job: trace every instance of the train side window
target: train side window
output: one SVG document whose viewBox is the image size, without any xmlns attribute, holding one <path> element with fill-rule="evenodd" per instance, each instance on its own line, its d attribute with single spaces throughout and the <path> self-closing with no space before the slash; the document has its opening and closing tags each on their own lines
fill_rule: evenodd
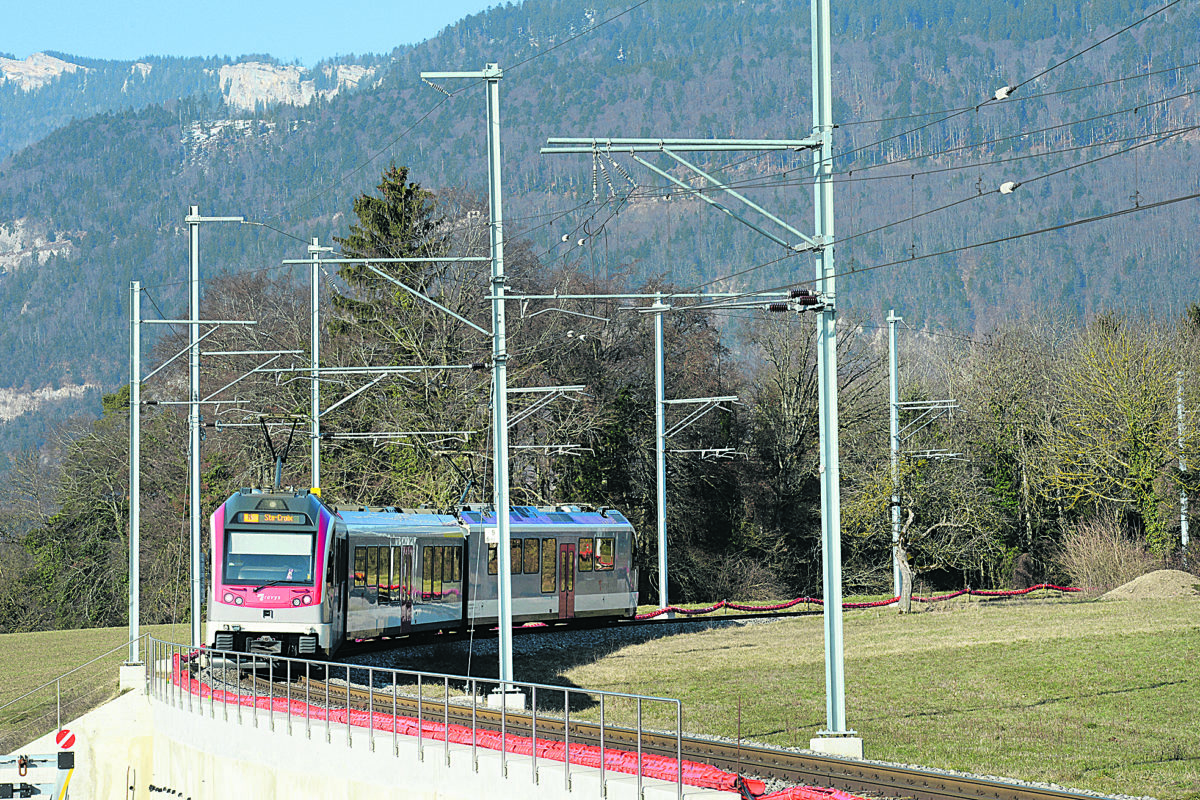
<svg viewBox="0 0 1200 800">
<path fill-rule="evenodd" d="M 434 599 L 440 599 L 442 595 L 444 573 L 447 547 L 435 547 L 433 556 L 432 591 L 432 595 Z"/>
<path fill-rule="evenodd" d="M 536 574 L 539 570 L 539 540 L 535 538 L 526 538 L 524 541 L 524 573 L 529 574 Z"/>
<path fill-rule="evenodd" d="M 425 545 L 422 549 L 422 580 L 421 599 L 426 600 L 431 598 L 433 590 L 433 548 Z"/>
<path fill-rule="evenodd" d="M 488 544 L 488 575 L 495 575 L 498 573 L 497 558 L 497 544 Z"/>
<path fill-rule="evenodd" d="M 510 574 L 517 575 L 522 573 L 522 543 L 520 538 L 515 538 L 510 540 Z"/>
<path fill-rule="evenodd" d="M 575 571 L 572 567 L 573 554 L 570 549 L 569 545 L 564 545 L 560 550 L 560 558 L 561 562 L 559 578 L 560 583 L 559 588 L 559 592 L 571 592 L 575 591 L 574 578 Z"/>
<path fill-rule="evenodd" d="M 364 587 L 366 582 L 366 567 L 367 557 L 366 552 L 367 548 L 361 547 L 355 547 L 354 568 L 354 587 L 359 588 Z"/>
<path fill-rule="evenodd" d="M 609 570 L 613 569 L 614 561 L 614 546 L 615 540 L 611 538 L 598 538 L 595 559 L 595 570 Z"/>
<path fill-rule="evenodd" d="M 395 545 L 390 548 L 391 554 L 391 563 L 390 600 L 393 602 L 400 602 L 402 598 L 400 589 L 401 577 L 401 549 Z"/>
<path fill-rule="evenodd" d="M 541 593 L 551 593 L 556 590 L 557 542 L 555 538 L 547 538 L 542 541 L 541 562 Z"/>
<path fill-rule="evenodd" d="M 451 551 L 452 555 L 452 580 L 457 583 L 460 583 L 462 579 L 461 570 L 461 565 L 462 549 L 458 547 L 454 547 Z"/>
<path fill-rule="evenodd" d="M 592 570 L 593 564 L 593 539 L 589 537 L 579 539 L 578 562 L 578 570 L 581 572 L 587 572 Z"/>
<path fill-rule="evenodd" d="M 379 547 L 368 547 L 367 552 L 366 585 L 375 589 L 379 582 Z"/>
</svg>

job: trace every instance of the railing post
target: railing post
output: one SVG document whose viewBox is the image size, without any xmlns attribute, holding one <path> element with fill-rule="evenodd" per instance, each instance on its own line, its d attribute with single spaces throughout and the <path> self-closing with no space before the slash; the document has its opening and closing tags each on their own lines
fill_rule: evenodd
<svg viewBox="0 0 1200 800">
<path fill-rule="evenodd" d="M 374 682 L 373 667 L 368 667 L 368 732 L 369 750 L 373 753 L 375 750 L 373 696 Z"/>
<path fill-rule="evenodd" d="M 683 800 L 682 759 L 682 706 L 680 701 L 676 699 L 677 735 L 677 751 L 676 755 L 677 763 L 677 800 Z"/>
<path fill-rule="evenodd" d="M 305 660 L 305 699 L 306 739 L 311 740 L 311 724 L 312 708 L 310 698 L 310 662 Z"/>
<path fill-rule="evenodd" d="M 417 699 L 418 721 L 418 760 L 423 762 L 424 758 L 423 739 L 423 692 L 422 675 L 418 672 L 417 679 Z"/>
<path fill-rule="evenodd" d="M 254 727 L 258 728 L 258 695 L 257 672 L 257 655 L 251 654 L 252 660 L 250 669 L 252 690 Z"/>
<path fill-rule="evenodd" d="M 61 715 L 61 696 L 60 679 L 56 678 L 55 682 L 56 688 L 56 699 L 57 721 L 57 726 L 56 730 L 62 730 Z"/>
<path fill-rule="evenodd" d="M 268 671 L 269 711 L 269 726 L 272 731 L 275 731 L 274 720 L 274 706 L 273 702 L 274 698 L 273 661 L 268 655 Z"/>
<path fill-rule="evenodd" d="M 352 746 L 350 703 L 351 670 L 349 664 L 346 667 L 346 724 L 347 746 Z"/>
<path fill-rule="evenodd" d="M 570 761 L 569 738 L 569 711 L 570 689 L 564 689 L 564 789 L 570 791 Z"/>
<path fill-rule="evenodd" d="M 473 678 L 471 684 L 472 706 L 472 763 L 474 772 L 478 772 L 477 743 L 477 682 Z"/>
<path fill-rule="evenodd" d="M 444 715 L 443 726 L 444 755 L 446 767 L 450 765 L 449 744 L 449 680 L 448 676 L 444 676 Z"/>
<path fill-rule="evenodd" d="M 600 792 L 602 797 L 606 796 L 605 761 L 606 756 L 605 751 L 605 694 L 600 694 Z"/>
<path fill-rule="evenodd" d="M 285 676 L 286 686 L 287 718 L 287 731 L 290 736 L 292 733 L 292 714 L 291 691 L 291 681 L 293 662 L 290 658 L 284 662 L 287 671 Z"/>
<path fill-rule="evenodd" d="M 537 784 L 537 686 L 531 686 L 531 696 L 532 716 L 531 723 L 532 745 L 532 780 L 535 785 Z"/>
<path fill-rule="evenodd" d="M 395 670 L 392 670 L 392 724 L 393 722 L 392 752 L 393 756 L 398 756 L 398 739 L 397 728 L 398 724 L 397 711 L 398 676 Z"/>
<path fill-rule="evenodd" d="M 639 696 L 636 701 L 637 715 L 637 796 L 639 799 L 643 797 L 643 789 L 642 736 L 642 701 Z"/>
<path fill-rule="evenodd" d="M 188 709 L 189 713 L 195 713 L 194 700 L 194 694 L 192 683 L 192 672 L 191 667 L 194 654 L 194 650 L 189 649 L 187 653 L 188 658 L 186 670 L 187 674 L 187 687 Z M 181 667 L 184 663 L 182 658 L 180 659 Z"/>
<path fill-rule="evenodd" d="M 235 675 L 238 682 L 238 688 L 237 718 L 239 725 L 243 723 L 242 706 L 242 691 L 240 683 L 240 676 L 241 672 L 240 665 L 240 653 L 235 653 Z"/>
<path fill-rule="evenodd" d="M 501 711 L 501 751 L 500 756 L 501 776 L 507 778 L 507 757 L 506 727 L 507 695 L 508 687 L 502 679 L 500 685 Z"/>
</svg>

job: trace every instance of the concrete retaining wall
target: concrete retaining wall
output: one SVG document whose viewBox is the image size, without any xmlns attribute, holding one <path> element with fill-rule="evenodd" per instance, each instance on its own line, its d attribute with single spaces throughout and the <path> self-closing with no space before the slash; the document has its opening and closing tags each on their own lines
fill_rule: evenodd
<svg viewBox="0 0 1200 800">
<path fill-rule="evenodd" d="M 500 753 L 478 748 L 474 764 L 470 747 L 451 744 L 448 762 L 444 743 L 425 741 L 423 758 L 413 737 L 397 737 L 395 753 L 391 733 L 375 733 L 373 747 L 369 730 L 353 728 L 349 745 L 345 728 L 333 726 L 327 742 L 324 723 L 315 723 L 309 731 L 303 718 L 292 718 L 290 734 L 286 717 L 276 713 L 273 726 L 266 711 L 243 708 L 239 724 L 236 708 L 225 709 L 178 709 L 134 690 L 66 725 L 76 734 L 76 770 L 70 784 L 70 797 L 121 800 L 171 797 L 195 800 L 227 800 L 231 797 L 274 798 L 318 798 L 322 800 L 473 800 L 484 797 L 499 800 L 558 800 L 602 797 L 599 771 L 572 765 L 570 786 L 565 785 L 563 763 L 540 760 L 535 777 L 529 756 L 507 755 L 507 778 L 501 775 Z M 607 772 L 607 797 L 611 800 L 637 800 L 637 777 Z M 645 777 L 642 796 L 647 800 L 674 800 L 676 785 Z M 685 787 L 687 800 L 732 800 L 737 794 Z M 22 749 L 22 753 L 52 753 L 57 750 L 52 733 Z"/>
</svg>

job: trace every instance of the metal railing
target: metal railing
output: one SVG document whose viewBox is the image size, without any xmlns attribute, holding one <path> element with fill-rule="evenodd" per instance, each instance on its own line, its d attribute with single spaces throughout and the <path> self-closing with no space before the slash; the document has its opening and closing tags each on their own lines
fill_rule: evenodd
<svg viewBox="0 0 1200 800">
<path fill-rule="evenodd" d="M 103 671 L 97 670 L 96 675 L 82 675 L 83 671 L 116 654 L 129 649 L 130 642 L 123 643 L 0 706 L 0 753 L 6 753 L 54 730 L 62 729 L 64 710 L 70 720 L 98 706 L 117 693 L 117 684 L 106 665 Z M 136 641 L 144 641 L 149 635 L 141 635 Z M 54 727 L 50 727 L 52 706 Z M 49 697 L 53 690 L 53 702 Z"/>
<path fill-rule="evenodd" d="M 456 745 L 470 747 L 472 768 L 477 772 L 481 747 L 498 751 L 501 774 L 507 775 L 510 757 L 508 745 L 525 734 L 514 734 L 514 727 L 529 727 L 531 778 L 538 781 L 539 743 L 562 743 L 563 786 L 571 788 L 573 750 L 577 772 L 590 746 L 570 741 L 573 722 L 599 726 L 598 768 L 601 794 L 606 793 L 605 782 L 611 773 L 637 774 L 637 797 L 641 797 L 647 766 L 643 735 L 666 730 L 674 737 L 673 776 L 679 800 L 683 798 L 682 707 L 677 699 L 460 676 L 192 647 L 149 638 L 145 657 L 150 697 L 182 710 L 238 724 L 281 726 L 289 733 L 311 738 L 315 728 L 329 742 L 343 733 L 349 747 L 357 734 L 367 736 L 371 751 L 390 726 L 392 755 L 400 754 L 400 737 L 415 739 L 418 760 L 424 761 L 428 743 L 441 741 L 443 762 L 450 765 L 452 728 L 459 727 Z M 636 759 L 631 771 L 614 768 L 608 743 L 616 738 L 636 740 Z M 510 710 L 508 699 L 518 692 L 530 701 L 529 713 Z M 499 714 L 499 747 L 492 743 L 495 730 L 480 719 Z M 485 701 L 483 691 L 491 687 L 494 704 Z M 266 676 L 265 693 L 261 690 L 257 676 Z M 430 703 L 439 719 L 427 716 Z M 402 701 L 416 710 L 399 709 Z M 303 693 L 294 685 L 303 678 Z M 661 775 L 663 761 L 652 771 Z"/>
</svg>

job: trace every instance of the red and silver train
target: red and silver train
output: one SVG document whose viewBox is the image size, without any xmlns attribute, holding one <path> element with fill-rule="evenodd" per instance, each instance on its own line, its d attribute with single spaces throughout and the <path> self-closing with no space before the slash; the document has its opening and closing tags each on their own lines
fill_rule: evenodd
<svg viewBox="0 0 1200 800">
<path fill-rule="evenodd" d="M 454 513 L 406 509 L 335 506 L 324 503 L 317 492 L 262 492 L 244 488 L 217 508 L 211 518 L 212 574 L 206 644 L 217 650 L 282 656 L 331 657 L 345 642 L 434 630 L 456 630 L 495 625 L 498 618 L 497 527 L 491 510 L 468 506 Z M 514 623 L 563 621 L 586 617 L 618 618 L 635 615 L 638 597 L 632 525 L 616 510 L 560 506 L 551 508 L 512 507 L 510 514 L 512 609 Z"/>
</svg>

